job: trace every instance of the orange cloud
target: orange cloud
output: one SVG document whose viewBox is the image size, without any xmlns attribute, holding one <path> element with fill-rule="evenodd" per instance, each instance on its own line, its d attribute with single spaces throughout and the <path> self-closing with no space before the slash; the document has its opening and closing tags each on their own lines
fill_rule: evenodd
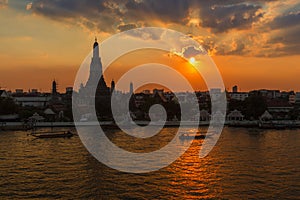
<svg viewBox="0 0 300 200">
<path fill-rule="evenodd" d="M 8 0 L 0 0 L 0 8 L 7 8 L 8 4 Z"/>
</svg>

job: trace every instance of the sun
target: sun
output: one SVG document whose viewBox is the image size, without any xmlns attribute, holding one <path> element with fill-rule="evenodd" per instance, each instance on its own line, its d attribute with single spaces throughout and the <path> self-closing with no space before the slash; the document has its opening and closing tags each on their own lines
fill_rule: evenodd
<svg viewBox="0 0 300 200">
<path fill-rule="evenodd" d="M 192 57 L 189 59 L 189 63 L 193 65 L 197 64 L 196 63 L 196 61 L 194 57 Z"/>
</svg>

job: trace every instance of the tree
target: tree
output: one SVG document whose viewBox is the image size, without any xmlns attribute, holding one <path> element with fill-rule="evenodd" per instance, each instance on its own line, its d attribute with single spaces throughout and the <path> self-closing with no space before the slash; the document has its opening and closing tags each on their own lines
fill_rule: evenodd
<svg viewBox="0 0 300 200">
<path fill-rule="evenodd" d="M 245 102 L 234 99 L 231 99 L 228 104 L 228 110 L 231 111 L 236 110 L 234 109 L 241 111 L 245 111 Z"/>
<path fill-rule="evenodd" d="M 2 115 L 13 114 L 18 113 L 19 108 L 17 104 L 15 104 L 14 100 L 10 98 L 0 98 L 0 115 Z"/>
<path fill-rule="evenodd" d="M 300 114 L 300 108 L 298 107 L 294 107 L 289 113 L 289 118 L 293 120 L 297 120 L 299 118 Z"/>
<path fill-rule="evenodd" d="M 251 119 L 258 119 L 267 109 L 267 105 L 266 101 L 261 95 L 255 94 L 254 94 L 245 99 L 244 103 L 245 107 L 244 113 L 246 117 L 246 118 Z"/>
</svg>

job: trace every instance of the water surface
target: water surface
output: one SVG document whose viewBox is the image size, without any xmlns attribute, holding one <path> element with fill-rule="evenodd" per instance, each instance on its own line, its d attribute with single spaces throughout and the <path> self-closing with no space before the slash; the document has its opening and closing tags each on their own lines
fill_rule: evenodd
<svg viewBox="0 0 300 200">
<path fill-rule="evenodd" d="M 124 173 L 111 169 L 100 163 L 90 155 L 82 144 L 78 136 L 68 139 L 34 139 L 25 132 L 20 131 L 14 132 L 0 132 L 0 199 L 132 199 L 254 199 L 297 199 L 300 195 L 300 130 L 265 130 L 234 128 L 225 128 L 216 146 L 208 156 L 202 159 L 197 158 L 202 141 L 198 140 L 194 141 L 188 151 L 171 165 L 156 172 L 137 174 Z M 130 139 L 120 132 L 111 130 L 107 132 L 111 140 L 120 147 L 135 152 L 149 152 L 166 145 L 177 129 L 171 128 L 165 128 L 159 136 L 149 141 L 145 140 L 141 142 Z"/>
</svg>

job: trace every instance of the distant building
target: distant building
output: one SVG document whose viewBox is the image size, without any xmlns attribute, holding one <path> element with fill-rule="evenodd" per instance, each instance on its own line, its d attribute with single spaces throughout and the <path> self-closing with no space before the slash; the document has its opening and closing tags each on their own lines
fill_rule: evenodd
<svg viewBox="0 0 300 200">
<path fill-rule="evenodd" d="M 37 94 L 38 93 L 38 89 L 31 89 L 31 93 L 33 94 Z"/>
<path fill-rule="evenodd" d="M 23 94 L 23 89 L 16 89 L 15 93 L 16 91 L 16 94 Z"/>
<path fill-rule="evenodd" d="M 294 91 L 288 91 L 290 92 L 284 91 L 282 91 L 281 94 L 281 98 L 285 98 L 288 99 L 290 95 L 295 95 Z"/>
<path fill-rule="evenodd" d="M 296 103 L 296 95 L 295 94 L 291 94 L 290 96 L 289 94 L 289 103 L 294 104 Z"/>
<path fill-rule="evenodd" d="M 150 94 L 150 90 L 143 90 L 142 93 L 149 95 Z"/>
<path fill-rule="evenodd" d="M 262 89 L 260 90 L 255 90 L 250 92 L 249 94 L 251 95 L 256 94 L 260 95 L 269 99 L 273 99 L 281 97 L 281 93 L 280 90 L 270 90 Z"/>
<path fill-rule="evenodd" d="M 18 97 L 14 97 L 15 102 L 19 105 L 24 107 L 31 106 L 29 107 L 34 107 L 43 108 L 49 105 L 50 100 L 52 99 L 51 96 L 20 96 L 22 97 L 16 96 Z"/>
<path fill-rule="evenodd" d="M 19 115 L 17 114 L 9 114 L 5 115 L 0 115 L 0 122 L 7 122 L 18 121 L 19 119 Z"/>
<path fill-rule="evenodd" d="M 45 120 L 45 118 L 44 117 L 39 115 L 39 114 L 35 112 L 32 116 L 28 118 L 29 121 L 36 122 L 40 122 Z"/>
<path fill-rule="evenodd" d="M 211 90 L 210 88 L 210 93 L 217 94 L 218 94 L 222 92 L 220 88 L 212 88 Z"/>
<path fill-rule="evenodd" d="M 240 111 L 236 110 L 232 111 L 227 115 L 227 120 L 234 121 L 240 121 L 244 120 L 244 116 Z"/>
<path fill-rule="evenodd" d="M 286 100 L 276 99 L 272 99 L 268 101 L 267 102 L 267 107 L 268 111 L 272 114 L 275 119 L 283 119 L 288 118 L 289 111 L 290 112 L 293 108 L 293 106 Z"/>
<path fill-rule="evenodd" d="M 113 79 L 111 82 L 111 93 L 113 93 L 115 89 L 115 83 Z"/>
<path fill-rule="evenodd" d="M 230 93 L 229 95 L 231 99 L 242 101 L 244 101 L 247 97 L 248 99 L 249 94 L 246 92 L 233 92 L 235 93 Z"/>
<path fill-rule="evenodd" d="M 217 112 L 211 114 L 211 118 L 212 122 L 210 123 L 220 124 L 218 123 L 222 122 L 225 116 L 225 113 L 224 115 L 221 111 L 217 111 Z"/>
<path fill-rule="evenodd" d="M 165 97 L 163 92 L 156 92 L 154 95 L 154 97 L 159 97 L 162 103 L 163 102 L 168 102 L 167 98 Z"/>
<path fill-rule="evenodd" d="M 166 92 L 165 91 L 164 96 L 167 100 L 167 101 L 171 101 L 174 97 L 174 93 L 170 92 Z"/>
<path fill-rule="evenodd" d="M 8 93 L 4 90 L 0 90 L 0 97 L 4 98 L 8 98 L 9 97 Z"/>
<path fill-rule="evenodd" d="M 188 101 L 188 97 L 186 93 L 176 93 L 176 95 L 177 101 L 183 103 L 187 103 Z"/>
<path fill-rule="evenodd" d="M 220 99 L 222 95 L 222 92 L 220 88 L 212 88 L 209 93 L 210 93 L 211 100 L 214 101 Z"/>
<path fill-rule="evenodd" d="M 267 111 L 265 111 L 260 117 L 261 120 L 265 121 L 273 119 L 273 116 Z"/>
<path fill-rule="evenodd" d="M 13 100 L 14 98 L 15 103 L 23 107 L 29 107 L 44 108 L 48 106 L 52 103 L 53 99 L 53 95 L 54 96 L 58 99 L 56 100 L 60 100 L 60 98 L 58 95 L 56 88 L 56 83 L 54 80 L 52 83 L 52 96 L 50 93 L 46 94 L 48 93 L 41 94 L 37 89 L 33 89 L 27 93 L 23 93 L 23 91 L 22 89 L 18 89 L 15 91 L 17 92 L 12 94 Z"/>
<path fill-rule="evenodd" d="M 203 109 L 200 111 L 200 121 L 209 121 L 210 119 L 210 115 L 208 111 Z"/>
<path fill-rule="evenodd" d="M 153 89 L 153 95 L 158 94 L 156 93 L 163 94 L 164 93 L 164 89 Z"/>
<path fill-rule="evenodd" d="M 139 94 L 135 94 L 134 97 L 135 106 L 138 108 L 144 104 L 145 102 L 146 97 L 150 96 L 147 94 L 141 93 L 137 93 Z"/>
<path fill-rule="evenodd" d="M 300 103 L 300 92 L 296 92 L 295 97 L 295 101 L 296 103 Z"/>
<path fill-rule="evenodd" d="M 57 93 L 57 84 L 55 80 L 52 82 L 52 95 L 56 95 Z"/>
<path fill-rule="evenodd" d="M 233 93 L 237 93 L 238 91 L 238 86 L 234 85 L 236 86 L 233 86 L 232 91 Z"/>
<path fill-rule="evenodd" d="M 129 93 L 132 94 L 133 94 L 134 90 L 132 81 L 131 83 L 130 81 L 130 88 Z"/>
<path fill-rule="evenodd" d="M 67 87 L 66 90 L 66 94 L 72 94 L 73 90 L 73 87 Z"/>
</svg>

